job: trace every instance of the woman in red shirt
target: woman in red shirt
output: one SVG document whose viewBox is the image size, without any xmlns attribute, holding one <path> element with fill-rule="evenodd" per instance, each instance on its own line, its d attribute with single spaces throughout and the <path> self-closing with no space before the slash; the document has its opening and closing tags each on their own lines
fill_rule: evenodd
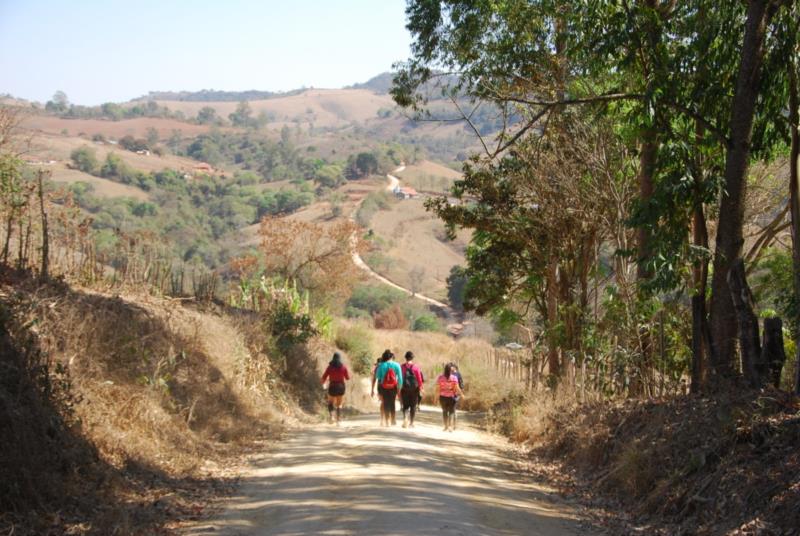
<svg viewBox="0 0 800 536">
<path fill-rule="evenodd" d="M 338 427 L 340 421 L 341 409 L 346 388 L 345 381 L 350 379 L 348 368 L 341 362 L 341 353 L 335 352 L 331 360 L 322 377 L 323 386 L 328 380 L 328 400 L 329 422 L 334 423 L 334 408 L 335 410 L 335 422 Z"/>
</svg>

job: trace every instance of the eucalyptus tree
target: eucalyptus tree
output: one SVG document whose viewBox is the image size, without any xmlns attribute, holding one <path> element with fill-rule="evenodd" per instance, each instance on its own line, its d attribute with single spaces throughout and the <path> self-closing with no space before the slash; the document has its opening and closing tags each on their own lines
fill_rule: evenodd
<svg viewBox="0 0 800 536">
<path fill-rule="evenodd" d="M 792 3 L 778 0 L 718 3 L 710 0 L 617 2 L 612 1 L 568 2 L 509 0 L 499 2 L 450 0 L 437 2 L 419 0 L 408 3 L 408 26 L 415 38 L 410 61 L 400 66 L 393 90 L 394 99 L 403 106 L 420 107 L 426 99 L 419 94 L 440 82 L 441 92 L 458 105 L 458 97 L 466 95 L 496 103 L 507 118 L 512 108 L 525 119 L 503 130 L 493 144 L 483 143 L 488 158 L 493 160 L 530 135 L 546 128 L 567 106 L 582 105 L 610 113 L 639 155 L 639 196 L 631 223 L 638 228 L 637 256 L 641 283 L 657 290 L 675 287 L 687 262 L 694 269 L 695 385 L 700 381 L 702 349 L 706 351 L 715 377 L 729 377 L 735 373 L 736 337 L 741 330 L 741 349 L 758 348 L 752 334 L 739 329 L 728 278 L 731 268 L 742 259 L 744 203 L 749 162 L 754 158 L 770 157 L 776 145 L 776 132 L 782 117 L 787 75 L 773 65 L 787 62 L 786 49 L 774 39 L 776 21 L 785 20 Z M 708 250 L 705 211 L 709 207 L 718 215 L 709 324 L 705 304 Z M 741 357 L 746 364 L 757 357 L 746 350 Z M 468 124 L 474 109 L 463 109 Z M 693 229 L 692 243 L 687 243 L 690 223 Z"/>
</svg>

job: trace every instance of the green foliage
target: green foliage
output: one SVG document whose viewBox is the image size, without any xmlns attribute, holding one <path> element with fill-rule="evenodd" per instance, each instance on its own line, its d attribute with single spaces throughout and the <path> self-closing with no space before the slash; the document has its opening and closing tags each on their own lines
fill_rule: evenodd
<svg viewBox="0 0 800 536">
<path fill-rule="evenodd" d="M 347 307 L 357 310 L 366 312 L 370 316 L 384 310 L 388 309 L 393 305 L 402 303 L 406 299 L 406 295 L 402 291 L 383 285 L 363 285 L 355 288 L 350 298 L 347 303 Z"/>
<path fill-rule="evenodd" d="M 468 280 L 467 270 L 460 266 L 453 266 L 447 278 L 446 278 L 448 298 L 450 305 L 456 310 L 463 310 L 466 287 Z"/>
<path fill-rule="evenodd" d="M 237 106 L 235 112 L 229 114 L 229 119 L 234 126 L 247 127 L 256 126 L 252 116 L 252 109 L 247 101 L 241 101 Z"/>
<path fill-rule="evenodd" d="M 784 321 L 794 338 L 800 329 L 800 306 L 794 293 L 793 280 L 793 269 L 791 252 L 778 248 L 771 248 L 760 260 L 753 279 L 753 291 L 763 309 L 775 311 L 773 316 L 780 316 Z"/>
<path fill-rule="evenodd" d="M 431 332 L 442 331 L 441 325 L 438 319 L 432 314 L 425 314 L 418 317 L 414 320 L 413 327 L 413 331 L 420 331 Z"/>
<path fill-rule="evenodd" d="M 77 169 L 86 173 L 94 174 L 98 166 L 98 162 L 95 150 L 88 146 L 83 146 L 72 151 L 70 158 Z"/>
<path fill-rule="evenodd" d="M 311 316 L 307 313 L 295 310 L 289 303 L 281 302 L 271 316 L 269 323 L 269 331 L 275 342 L 276 346 L 282 353 L 286 354 L 290 351 L 292 347 L 306 343 L 310 338 L 320 333 L 314 326 Z"/>
<path fill-rule="evenodd" d="M 369 374 L 372 363 L 371 349 L 373 340 L 372 331 L 364 326 L 357 324 L 348 326 L 339 327 L 336 332 L 335 344 L 339 348 L 345 351 L 348 355 L 354 371 L 359 374 L 365 375 Z"/>
<path fill-rule="evenodd" d="M 220 120 L 217 116 L 216 111 L 213 107 L 205 106 L 199 110 L 196 119 L 198 123 L 203 124 L 215 124 Z"/>
<path fill-rule="evenodd" d="M 375 154 L 367 152 L 362 152 L 350 157 L 347 168 L 347 179 L 356 179 L 364 177 L 377 172 L 379 167 L 378 159 Z"/>
<path fill-rule="evenodd" d="M 357 213 L 357 220 L 359 224 L 365 227 L 369 226 L 369 224 L 372 218 L 377 211 L 389 208 L 390 198 L 389 194 L 383 190 L 371 192 L 364 198 Z"/>
</svg>

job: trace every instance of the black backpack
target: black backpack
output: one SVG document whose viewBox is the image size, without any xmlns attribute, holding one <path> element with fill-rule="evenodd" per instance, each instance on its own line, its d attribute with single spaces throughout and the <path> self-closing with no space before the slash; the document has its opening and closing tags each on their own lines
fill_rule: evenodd
<svg viewBox="0 0 800 536">
<path fill-rule="evenodd" d="M 403 390 L 415 390 L 419 387 L 416 376 L 413 370 L 413 366 L 404 366 L 403 386 Z"/>
</svg>

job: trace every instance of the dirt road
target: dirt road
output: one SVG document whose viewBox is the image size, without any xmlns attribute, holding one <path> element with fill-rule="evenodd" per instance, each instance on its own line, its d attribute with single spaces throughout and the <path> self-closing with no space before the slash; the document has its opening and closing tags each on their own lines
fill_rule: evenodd
<svg viewBox="0 0 800 536">
<path fill-rule="evenodd" d="M 419 293 L 415 293 L 408 289 L 397 284 L 376 272 L 366 263 L 355 248 L 357 240 L 357 234 L 352 234 L 351 243 L 353 250 L 351 254 L 352 260 L 357 267 L 362 270 L 374 279 L 406 294 L 441 309 L 449 315 L 451 312 L 449 305 Z M 387 182 L 386 191 L 393 192 L 400 182 L 398 178 L 391 174 L 387 174 L 388 184 Z M 357 205 L 350 217 L 351 222 L 355 222 L 355 215 L 358 210 Z M 392 172 L 399 173 L 405 169 L 405 165 L 401 165 Z"/>
<path fill-rule="evenodd" d="M 453 433 L 444 433 L 439 425 L 440 413 L 435 408 L 424 408 L 420 424 L 415 429 L 378 428 L 376 415 L 349 418 L 341 427 L 322 425 L 301 430 L 279 445 L 275 451 L 255 459 L 251 470 L 243 476 L 241 487 L 222 514 L 212 522 L 187 530 L 188 535 L 376 535 L 517 535 L 561 536 L 592 533 L 552 491 L 529 482 L 514 464 L 502 439 L 465 426 Z"/>
</svg>

